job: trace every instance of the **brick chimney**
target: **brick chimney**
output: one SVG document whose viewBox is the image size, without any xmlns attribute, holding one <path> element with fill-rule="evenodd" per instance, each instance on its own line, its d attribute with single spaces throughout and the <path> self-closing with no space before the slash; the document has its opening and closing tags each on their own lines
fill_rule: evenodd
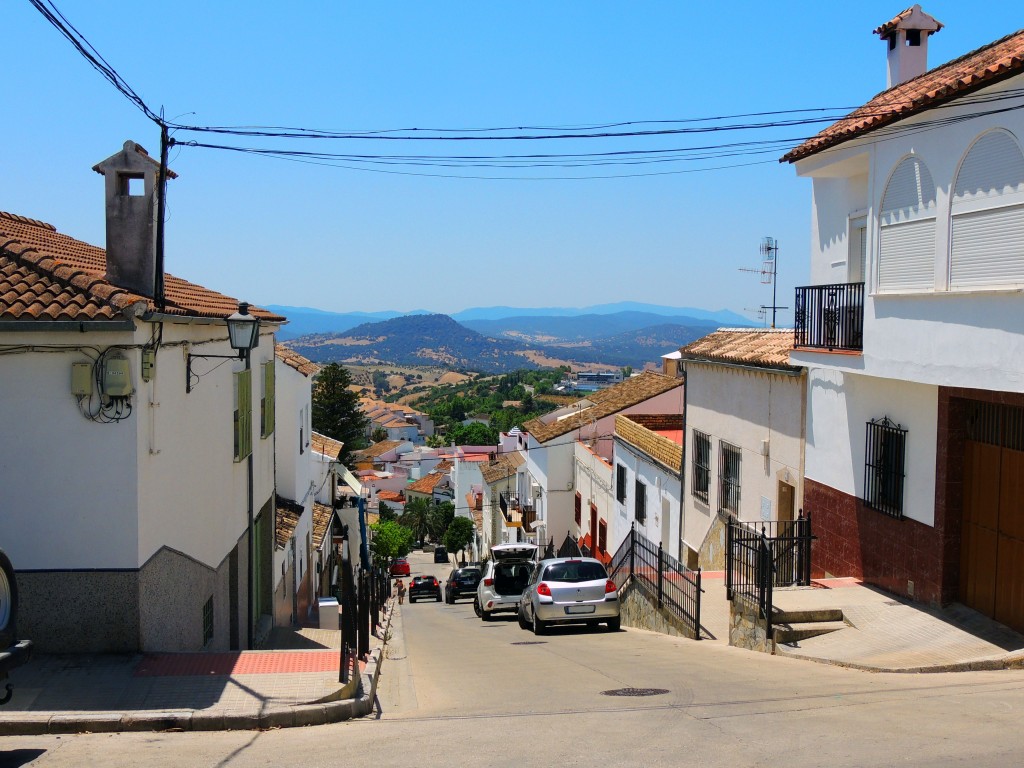
<svg viewBox="0 0 1024 768">
<path fill-rule="evenodd" d="M 156 292 L 156 244 L 157 192 L 159 165 L 140 145 L 130 140 L 125 142 L 122 150 L 94 166 L 93 170 L 105 176 L 106 242 L 107 280 L 117 286 L 153 299 Z M 176 174 L 168 169 L 168 178 L 176 178 Z"/>
<path fill-rule="evenodd" d="M 925 73 L 927 69 L 927 48 L 928 38 L 942 28 L 943 24 L 922 11 L 920 4 L 915 4 L 888 22 L 873 30 L 888 45 L 887 88 L 891 88 Z"/>
</svg>

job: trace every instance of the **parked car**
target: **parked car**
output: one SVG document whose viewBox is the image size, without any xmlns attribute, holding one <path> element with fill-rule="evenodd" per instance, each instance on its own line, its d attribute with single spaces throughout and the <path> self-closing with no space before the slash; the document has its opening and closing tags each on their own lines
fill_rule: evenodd
<svg viewBox="0 0 1024 768">
<path fill-rule="evenodd" d="M 536 560 L 538 549 L 535 544 L 499 544 L 491 547 L 491 558 L 486 562 L 478 588 L 475 606 L 482 620 L 489 621 L 495 613 L 513 613 L 518 611 L 519 603 L 523 590 L 529 582 Z"/>
<path fill-rule="evenodd" d="M 408 590 L 409 603 L 415 603 L 418 598 L 432 598 L 436 601 L 441 601 L 441 585 L 437 578 L 433 576 L 417 576 L 413 578 Z"/>
<path fill-rule="evenodd" d="M 12 694 L 11 685 L 5 683 L 9 671 L 29 661 L 31 656 L 33 643 L 29 640 L 17 640 L 18 591 L 16 579 L 13 567 L 4 552 L 0 549 L 0 683 L 4 683 L 4 692 L 0 694 L 0 704 L 6 704 L 10 699 Z"/>
<path fill-rule="evenodd" d="M 468 596 L 475 597 L 481 577 L 481 570 L 478 566 L 452 569 L 445 584 L 445 602 L 453 605 L 458 598 Z"/>
<path fill-rule="evenodd" d="M 443 546 L 435 546 L 433 553 L 433 563 L 448 563 L 448 554 L 446 548 Z"/>
<path fill-rule="evenodd" d="M 518 622 L 524 630 L 532 627 L 534 634 L 542 634 L 552 623 L 584 623 L 593 626 L 603 622 L 613 631 L 620 629 L 620 603 L 615 582 L 609 579 L 604 565 L 598 560 L 591 558 L 555 558 L 541 561 L 534 570 L 531 580 L 522 593 L 518 611 Z"/>
<path fill-rule="evenodd" d="M 405 576 L 410 576 L 410 566 L 407 558 L 402 557 L 396 559 L 392 564 L 390 568 L 390 574 L 392 577 Z"/>
</svg>

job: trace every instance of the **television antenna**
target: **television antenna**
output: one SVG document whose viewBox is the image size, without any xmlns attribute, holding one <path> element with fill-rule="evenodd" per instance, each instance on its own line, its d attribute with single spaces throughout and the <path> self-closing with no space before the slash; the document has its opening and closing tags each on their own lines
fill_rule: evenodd
<svg viewBox="0 0 1024 768">
<path fill-rule="evenodd" d="M 778 241 L 772 237 L 763 237 L 759 249 L 762 259 L 762 264 L 760 269 L 741 268 L 740 270 L 761 275 L 761 284 L 772 284 L 772 304 L 767 306 L 762 305 L 758 313 L 760 319 L 766 319 L 767 310 L 771 309 L 772 315 L 771 328 L 776 328 L 776 313 L 778 309 L 788 309 L 788 307 L 777 305 L 776 292 L 777 273 Z"/>
</svg>

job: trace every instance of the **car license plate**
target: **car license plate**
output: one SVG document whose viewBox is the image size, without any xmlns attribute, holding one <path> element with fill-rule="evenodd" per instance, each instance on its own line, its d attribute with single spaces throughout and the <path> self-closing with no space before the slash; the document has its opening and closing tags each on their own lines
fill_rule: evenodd
<svg viewBox="0 0 1024 768">
<path fill-rule="evenodd" d="M 566 606 L 565 611 L 568 614 L 582 614 L 593 613 L 595 610 L 595 606 L 591 605 L 572 605 L 570 606 Z"/>
</svg>

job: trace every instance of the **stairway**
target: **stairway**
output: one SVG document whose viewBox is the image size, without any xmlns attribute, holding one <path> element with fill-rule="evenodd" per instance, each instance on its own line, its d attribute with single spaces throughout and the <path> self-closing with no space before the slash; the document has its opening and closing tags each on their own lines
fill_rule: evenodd
<svg viewBox="0 0 1024 768">
<path fill-rule="evenodd" d="M 814 609 L 785 611 L 775 608 L 773 612 L 772 620 L 773 628 L 772 634 L 775 645 L 786 645 L 791 647 L 803 640 L 836 631 L 850 626 L 844 621 L 842 609 Z"/>
</svg>

